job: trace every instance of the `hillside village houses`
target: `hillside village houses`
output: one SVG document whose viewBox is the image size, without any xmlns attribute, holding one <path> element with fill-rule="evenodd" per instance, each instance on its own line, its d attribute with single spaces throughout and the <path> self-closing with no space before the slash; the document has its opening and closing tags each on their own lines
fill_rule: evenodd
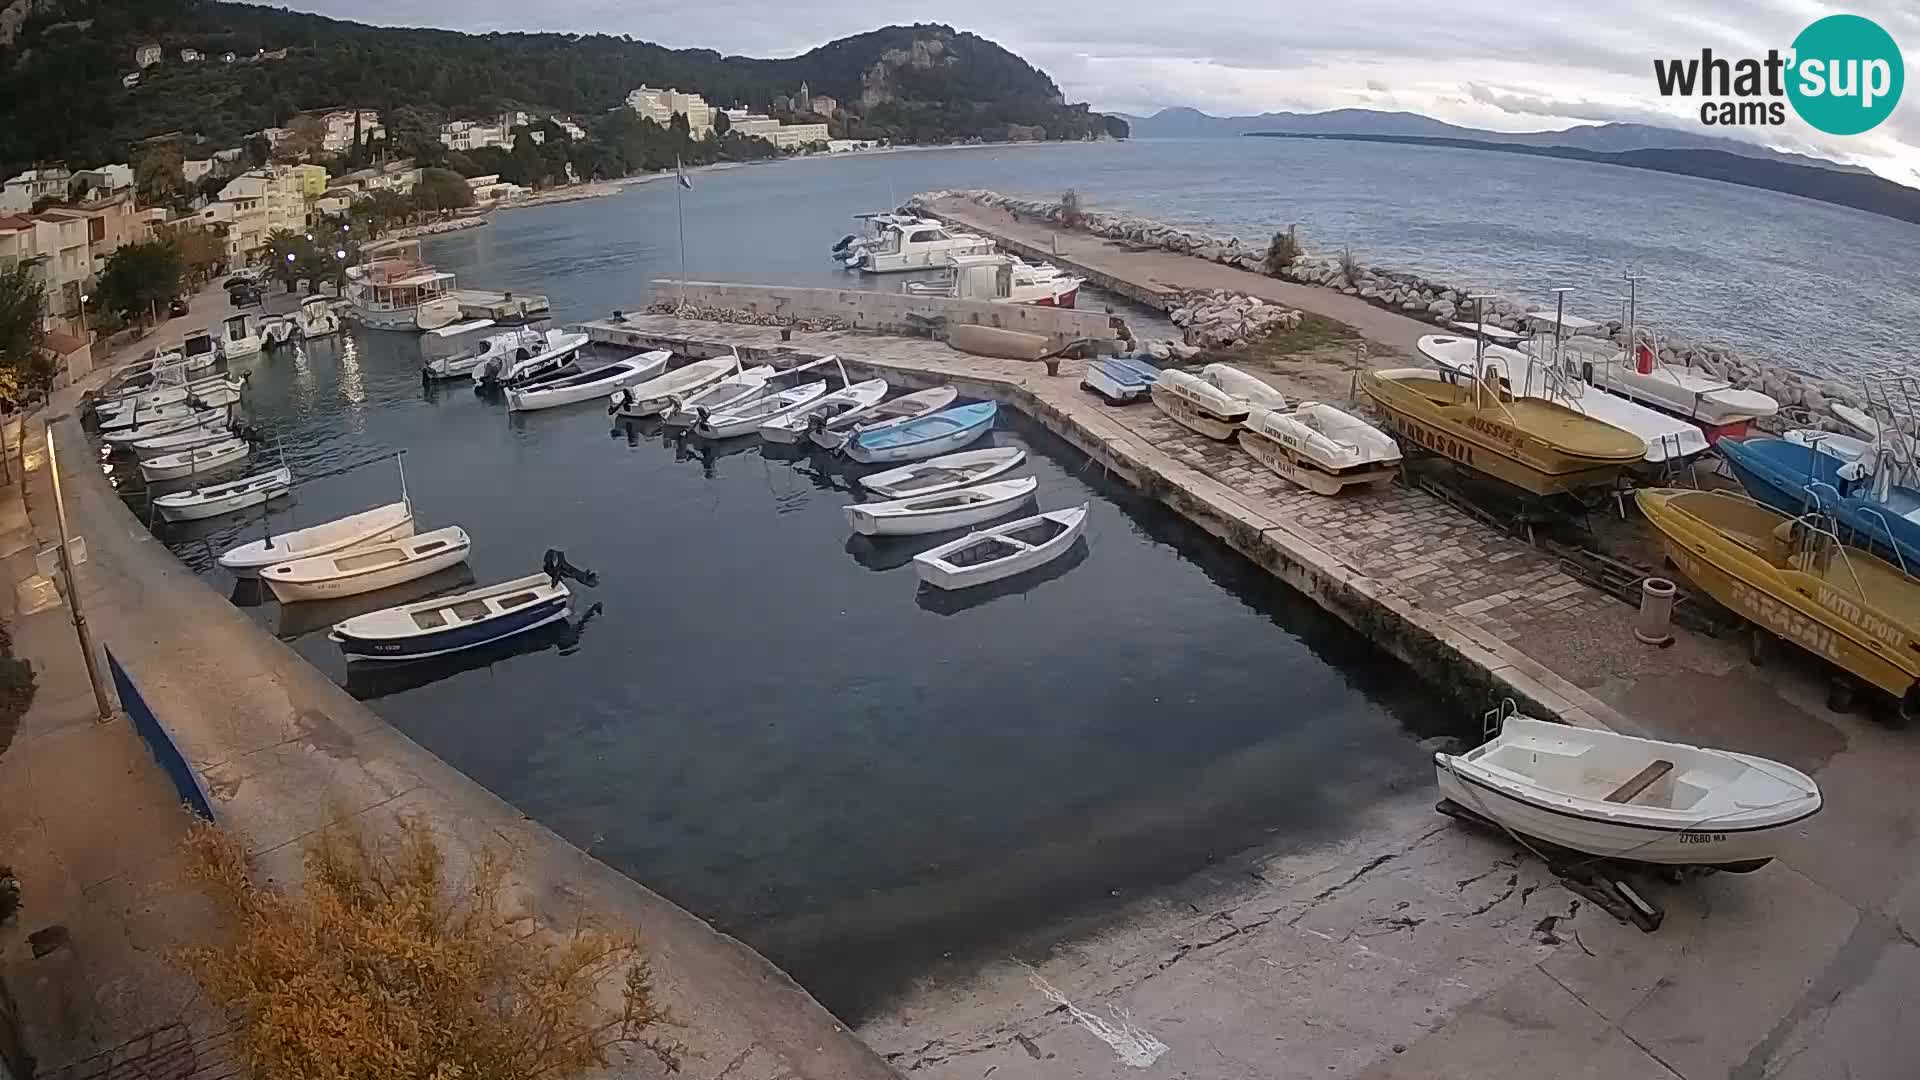
<svg viewBox="0 0 1920 1080">
<path fill-rule="evenodd" d="M 4 186 L 0 186 L 0 212 L 24 213 L 32 209 L 35 203 L 45 199 L 65 199 L 74 174 L 66 168 L 55 166 L 27 170 L 5 181 Z"/>
<path fill-rule="evenodd" d="M 771 117 L 742 108 L 716 110 L 700 95 L 643 86 L 630 92 L 627 98 L 627 106 L 641 116 L 666 127 L 676 113 L 686 115 L 690 133 L 697 138 L 712 129 L 715 112 L 724 112 L 731 130 L 746 136 L 759 137 L 782 149 L 802 148 L 829 139 L 828 125 L 824 123 L 786 124 Z M 808 97 L 803 83 L 801 98 Z"/>
<path fill-rule="evenodd" d="M 512 149 L 515 129 L 528 126 L 542 119 L 523 111 L 513 111 L 483 120 L 463 119 L 440 125 L 439 141 L 450 150 L 465 151 L 486 148 Z M 586 131 L 570 119 L 556 116 L 548 118 L 574 140 L 586 139 Z M 535 129 L 527 132 L 535 144 L 544 144 L 546 131 Z"/>
<path fill-rule="evenodd" d="M 352 147 L 356 133 L 356 117 L 359 125 L 359 135 L 362 140 L 383 138 L 387 131 L 380 122 L 379 114 L 371 110 L 331 110 L 320 115 L 320 119 L 325 126 L 325 133 L 322 139 L 322 149 L 329 153 L 343 153 Z"/>
</svg>

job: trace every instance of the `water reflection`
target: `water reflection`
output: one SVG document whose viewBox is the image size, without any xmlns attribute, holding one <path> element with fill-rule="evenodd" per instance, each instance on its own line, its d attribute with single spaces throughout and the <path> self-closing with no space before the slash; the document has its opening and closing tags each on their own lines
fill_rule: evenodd
<svg viewBox="0 0 1920 1080">
<path fill-rule="evenodd" d="M 586 627 L 603 612 L 602 604 L 596 602 L 577 618 L 565 620 L 483 646 L 429 659 L 398 663 L 362 662 L 349 664 L 343 685 L 356 700 L 370 701 L 419 689 L 467 672 L 487 669 L 511 659 L 551 650 L 564 657 L 578 653 Z"/>
</svg>

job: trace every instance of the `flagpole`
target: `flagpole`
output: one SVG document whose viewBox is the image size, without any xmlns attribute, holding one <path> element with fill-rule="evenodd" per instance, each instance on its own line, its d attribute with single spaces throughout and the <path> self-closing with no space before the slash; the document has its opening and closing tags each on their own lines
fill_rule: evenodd
<svg viewBox="0 0 1920 1080">
<path fill-rule="evenodd" d="M 679 308 L 685 309 L 685 285 L 687 277 L 683 199 L 683 190 L 687 186 L 682 162 L 677 158 L 675 184 L 680 253 L 680 263 Z"/>
</svg>

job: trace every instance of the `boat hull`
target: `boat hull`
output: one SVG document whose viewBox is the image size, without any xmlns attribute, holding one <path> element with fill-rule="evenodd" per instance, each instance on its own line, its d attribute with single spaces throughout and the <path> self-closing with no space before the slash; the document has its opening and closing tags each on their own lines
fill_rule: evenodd
<svg viewBox="0 0 1920 1080">
<path fill-rule="evenodd" d="M 290 495 L 290 481 L 281 479 L 262 483 L 242 492 L 204 501 L 185 504 L 168 503 L 164 497 L 155 501 L 154 506 L 164 520 L 171 522 L 204 520 L 262 505 L 274 499 Z"/>
<path fill-rule="evenodd" d="M 415 535 L 415 522 L 411 505 L 403 501 L 361 512 L 351 517 L 363 519 L 359 527 L 310 546 L 292 550 L 287 544 L 303 542 L 302 533 L 313 534 L 306 529 L 277 538 L 275 546 L 269 547 L 265 541 L 254 541 L 223 553 L 218 560 L 220 565 L 238 578 L 254 578 L 266 567 L 296 560 L 333 554 Z M 339 523 L 329 522 L 309 528 L 315 530 L 324 529 Z"/>
<path fill-rule="evenodd" d="M 943 509 L 931 508 L 900 513 L 885 512 L 896 502 L 914 502 L 933 503 L 943 499 L 942 493 L 875 505 L 855 504 L 844 509 L 850 526 L 856 534 L 868 536 L 898 536 L 921 535 L 971 527 L 999 519 L 1025 505 L 1033 495 L 1038 485 L 1029 481 L 1009 483 L 1005 494 Z M 945 498 L 959 493 L 945 493 Z"/>
<path fill-rule="evenodd" d="M 469 555 L 471 544 L 463 535 L 458 543 L 451 543 L 445 550 L 426 557 L 372 569 L 364 573 L 351 573 L 322 579 L 284 580 L 279 576 L 282 572 L 298 573 L 300 564 L 310 560 L 301 559 L 271 567 L 259 575 L 280 602 L 285 603 L 334 599 L 359 595 L 411 582 L 464 562 Z M 311 558 L 329 561 L 348 552 L 337 552 Z M 374 545 L 362 545 L 354 551 L 370 550 Z"/>
<path fill-rule="evenodd" d="M 1150 391 L 1154 403 L 1165 415 L 1191 430 L 1208 438 L 1220 441 L 1233 440 L 1247 414 L 1243 411 L 1237 416 L 1224 416 L 1202 408 L 1194 403 L 1168 390 L 1157 381 Z"/>
<path fill-rule="evenodd" d="M 986 435 L 993 428 L 994 418 L 990 416 L 984 420 L 969 426 L 956 429 L 948 433 L 918 442 L 881 447 L 869 447 L 861 443 L 857 437 L 847 445 L 846 452 L 854 461 L 866 464 L 910 462 L 939 456 L 959 450 Z"/>
<path fill-rule="evenodd" d="M 458 625 L 433 633 L 398 639 L 360 638 L 336 628 L 328 635 L 349 661 L 402 662 L 440 656 L 482 646 L 568 618 L 571 613 L 570 598 L 564 595 L 476 623 Z"/>
<path fill-rule="evenodd" d="M 1017 448 L 965 452 L 946 460 L 930 461 L 865 477 L 857 481 L 864 490 L 890 500 L 940 493 L 993 480 L 1016 468 L 1025 461 L 1025 451 Z"/>
<path fill-rule="evenodd" d="M 1347 469 L 1329 469 L 1309 456 L 1298 452 L 1265 434 L 1243 428 L 1236 435 L 1239 446 L 1257 461 L 1285 479 L 1320 495 L 1335 496 L 1350 487 L 1361 486 L 1387 487 L 1391 484 L 1399 468 L 1398 463 L 1371 463 Z"/>
<path fill-rule="evenodd" d="M 988 563 L 966 567 L 956 567 L 941 561 L 943 556 L 989 536 L 1030 527 L 1051 516 L 1044 514 L 977 532 L 914 557 L 914 567 L 921 581 L 932 587 L 945 590 L 957 590 L 995 583 L 1043 566 L 1065 554 L 1083 534 L 1087 515 L 1085 506 L 1072 513 L 1071 524 L 1045 542 Z"/>
<path fill-rule="evenodd" d="M 251 446 L 243 441 L 237 441 L 233 447 L 221 447 L 217 452 L 204 455 L 193 461 L 190 456 L 206 448 L 198 448 L 175 455 L 167 455 L 142 462 L 140 466 L 143 478 L 151 483 L 182 479 L 214 471 L 247 458 L 251 452 Z M 182 461 L 179 457 L 189 458 Z"/>
</svg>

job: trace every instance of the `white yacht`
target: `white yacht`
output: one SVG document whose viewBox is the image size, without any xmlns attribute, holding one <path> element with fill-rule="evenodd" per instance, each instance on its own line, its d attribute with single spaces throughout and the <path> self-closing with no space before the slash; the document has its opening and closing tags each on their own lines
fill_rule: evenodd
<svg viewBox="0 0 1920 1080">
<path fill-rule="evenodd" d="M 939 221 L 898 214 L 863 215 L 869 225 L 868 236 L 846 239 L 835 251 L 835 258 L 848 268 L 873 273 L 886 273 L 945 268 L 951 264 L 952 256 L 990 254 L 994 249 L 993 242 L 986 237 L 953 231 Z"/>
<path fill-rule="evenodd" d="M 1011 254 L 951 255 L 952 274 L 941 280 L 926 282 L 909 282 L 906 287 L 907 294 L 1041 306 L 1074 307 L 1083 279 L 1046 264 L 1029 264 Z"/>
</svg>

